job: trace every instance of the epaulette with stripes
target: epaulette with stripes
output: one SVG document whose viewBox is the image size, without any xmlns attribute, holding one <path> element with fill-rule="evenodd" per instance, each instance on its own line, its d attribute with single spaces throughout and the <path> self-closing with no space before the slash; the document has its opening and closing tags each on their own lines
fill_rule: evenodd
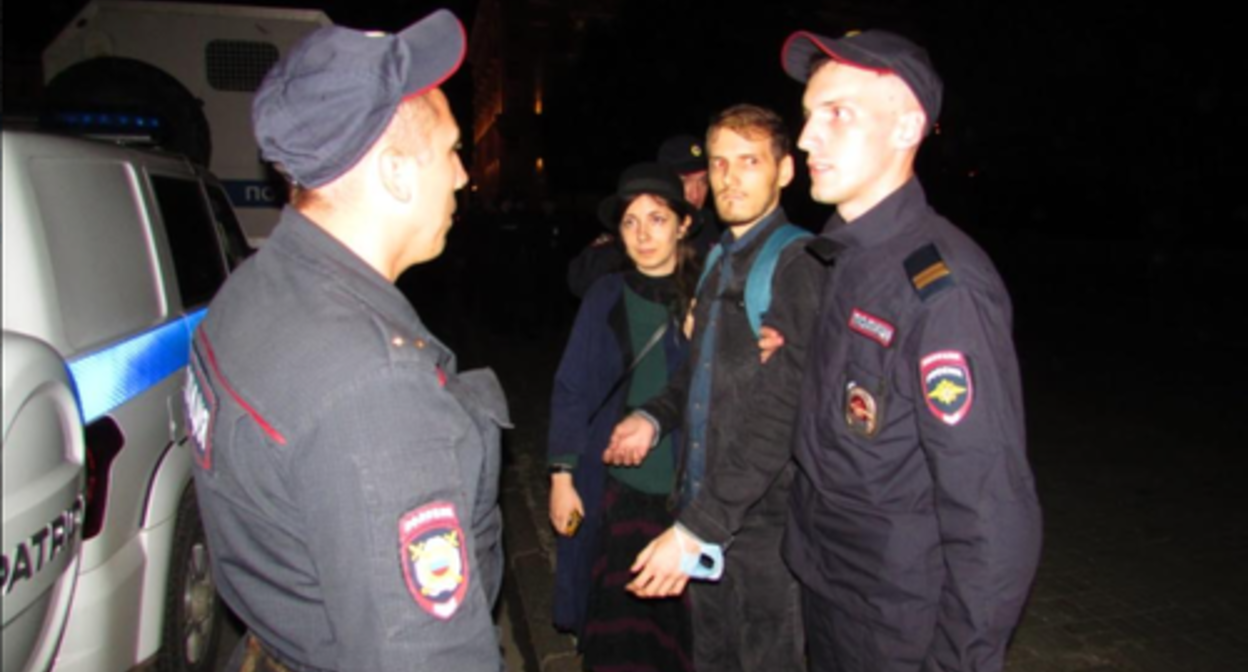
<svg viewBox="0 0 1248 672">
<path fill-rule="evenodd" d="M 909 255 L 904 262 L 904 268 L 921 300 L 926 300 L 935 294 L 954 285 L 954 279 L 951 272 L 934 244 L 928 244 Z"/>
</svg>

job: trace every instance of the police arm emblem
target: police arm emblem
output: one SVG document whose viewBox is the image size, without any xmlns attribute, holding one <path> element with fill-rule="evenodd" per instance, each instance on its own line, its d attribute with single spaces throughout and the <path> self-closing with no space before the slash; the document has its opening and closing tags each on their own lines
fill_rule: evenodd
<svg viewBox="0 0 1248 672">
<path fill-rule="evenodd" d="M 408 512 L 401 517 L 399 524 L 399 547 L 404 578 L 410 595 L 421 608 L 438 619 L 449 620 L 463 603 L 469 584 L 469 567 L 463 532 L 453 504 L 449 502 L 435 502 Z"/>
<path fill-rule="evenodd" d="M 956 351 L 939 351 L 923 357 L 920 362 L 920 372 L 926 405 L 929 411 L 938 419 L 950 426 L 956 426 L 970 413 L 974 399 L 974 388 L 969 361 L 963 353 Z"/>
</svg>

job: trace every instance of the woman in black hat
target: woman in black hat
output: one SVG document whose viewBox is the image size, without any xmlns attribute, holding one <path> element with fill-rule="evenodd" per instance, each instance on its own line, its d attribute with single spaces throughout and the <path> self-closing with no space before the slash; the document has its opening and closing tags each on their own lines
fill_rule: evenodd
<svg viewBox="0 0 1248 672">
<path fill-rule="evenodd" d="M 617 192 L 601 202 L 598 216 L 607 228 L 617 233 L 634 268 L 598 279 L 585 294 L 555 379 L 549 445 L 551 480 L 550 519 L 559 536 L 554 622 L 557 627 L 577 634 L 586 670 L 638 664 L 658 670 L 691 670 L 689 613 L 684 598 L 638 600 L 625 591 L 631 563 L 648 542 L 674 522 L 667 503 L 675 478 L 678 435 L 667 435 L 637 467 L 606 467 L 602 460 L 612 430 L 628 409 L 641 405 L 662 389 L 686 356 L 687 342 L 681 328 L 699 276 L 687 238 L 694 209 L 684 198 L 682 181 L 671 167 L 655 162 L 631 165 L 620 177 Z"/>
</svg>

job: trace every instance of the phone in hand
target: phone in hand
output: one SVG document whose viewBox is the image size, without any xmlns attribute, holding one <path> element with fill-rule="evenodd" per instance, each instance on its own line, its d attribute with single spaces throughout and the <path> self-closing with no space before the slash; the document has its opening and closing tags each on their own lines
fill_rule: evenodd
<svg viewBox="0 0 1248 672">
<path fill-rule="evenodd" d="M 565 531 L 565 535 L 570 537 L 576 534 L 583 519 L 582 513 L 578 510 L 573 510 L 569 516 Z"/>
</svg>

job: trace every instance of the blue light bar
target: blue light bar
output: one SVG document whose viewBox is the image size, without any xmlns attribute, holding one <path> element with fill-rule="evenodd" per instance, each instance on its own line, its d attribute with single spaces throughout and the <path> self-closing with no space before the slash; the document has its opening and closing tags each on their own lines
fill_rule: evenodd
<svg viewBox="0 0 1248 672">
<path fill-rule="evenodd" d="M 161 127 L 160 117 L 147 115 L 99 112 L 64 111 L 56 113 L 55 119 L 58 124 L 68 127 L 85 130 L 106 130 L 153 129 Z"/>
<path fill-rule="evenodd" d="M 194 331 L 206 314 L 207 308 L 202 308 L 185 316 L 113 345 L 71 361 L 68 365 L 79 397 L 84 423 L 89 423 L 111 412 L 176 373 L 188 364 L 191 339 Z"/>
</svg>

